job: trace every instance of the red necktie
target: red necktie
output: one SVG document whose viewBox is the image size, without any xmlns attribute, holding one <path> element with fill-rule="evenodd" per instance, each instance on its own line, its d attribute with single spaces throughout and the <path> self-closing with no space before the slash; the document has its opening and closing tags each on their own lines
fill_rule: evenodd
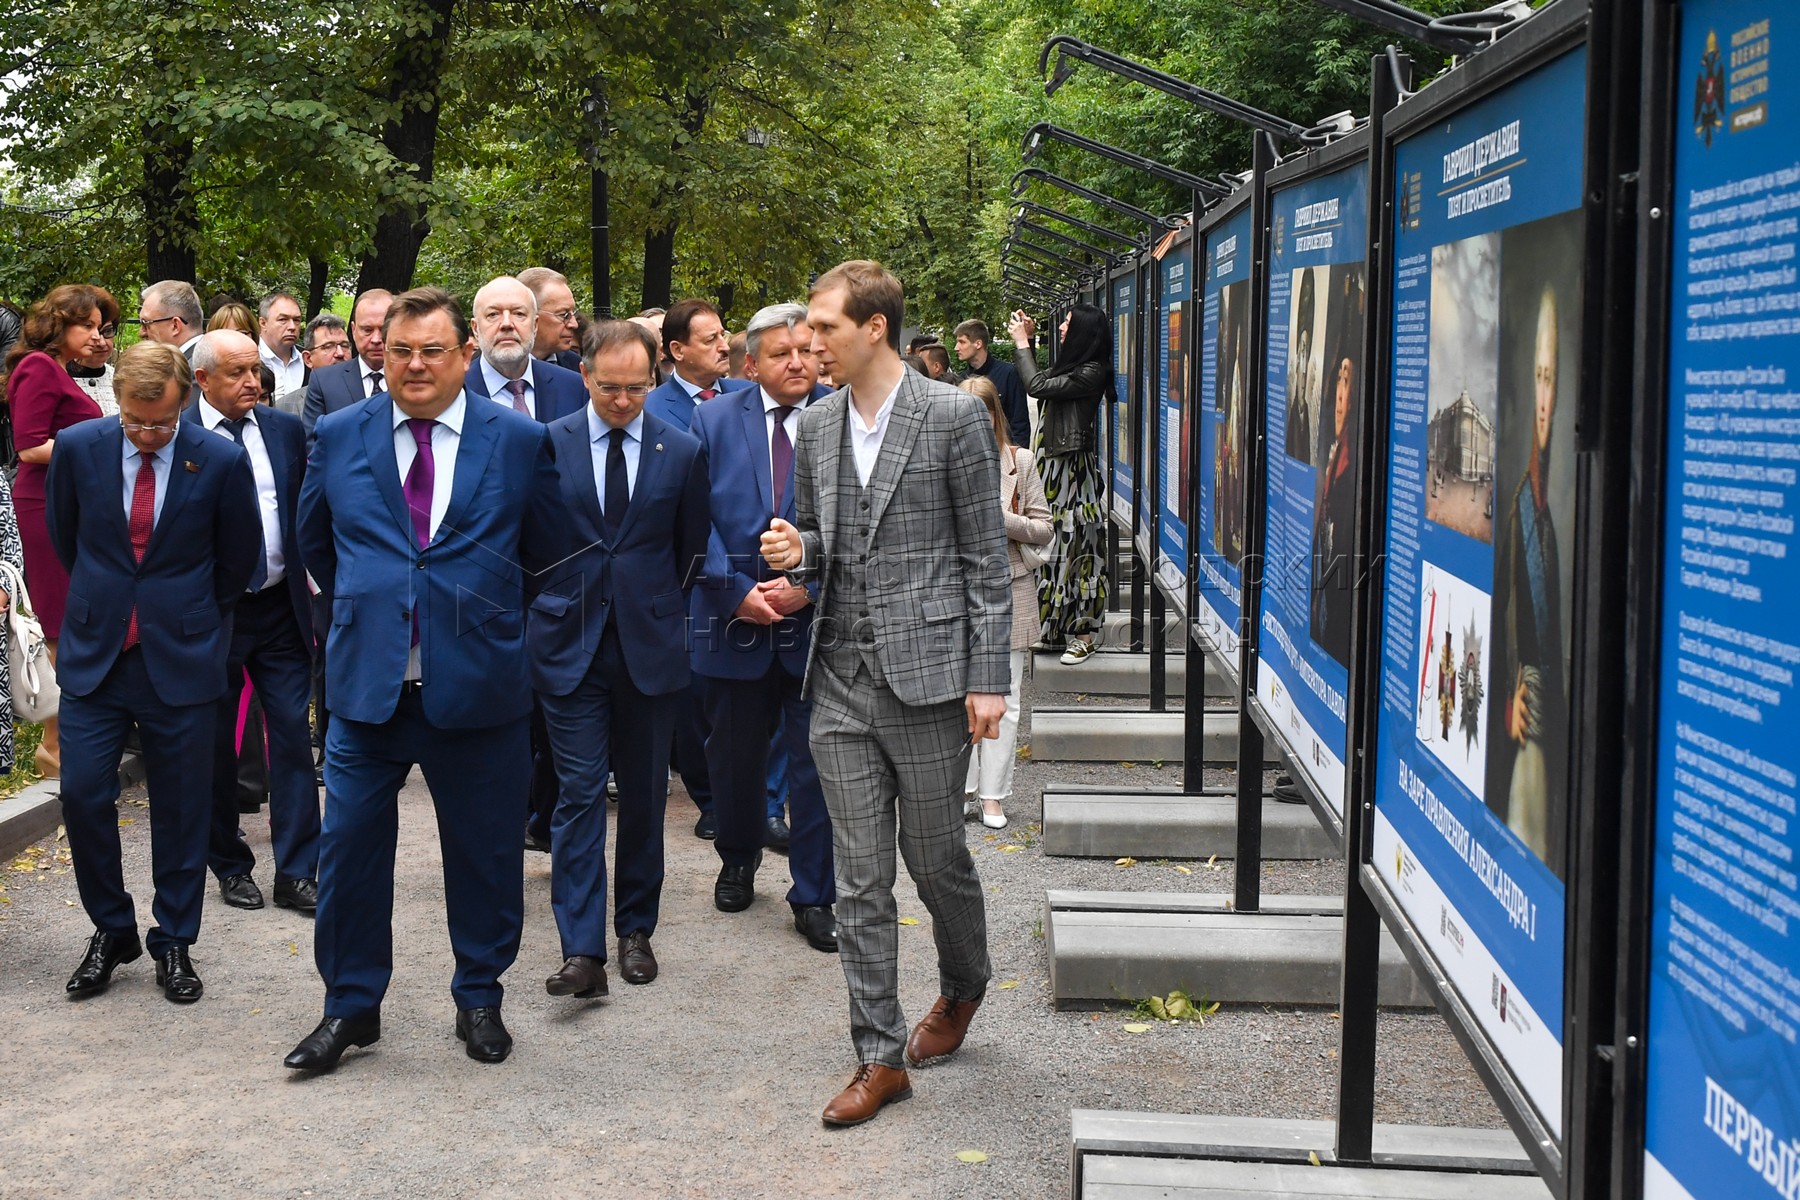
<svg viewBox="0 0 1800 1200">
<path fill-rule="evenodd" d="M 140 463 L 135 480 L 128 526 L 129 537 L 135 560 L 141 563 L 150 541 L 154 526 L 155 512 L 155 476 L 150 453 L 139 451 Z M 122 650 L 129 650 L 139 643 L 139 634 L 136 607 L 134 602 Z"/>
<path fill-rule="evenodd" d="M 525 402 L 525 394 L 527 387 L 526 381 L 522 379 L 508 380 L 504 386 L 512 396 L 512 407 L 518 412 L 527 416 L 532 415 Z"/>
<path fill-rule="evenodd" d="M 713 388 L 703 388 L 698 392 L 698 396 L 701 401 L 706 401 L 714 398 L 717 394 L 717 390 Z"/>
</svg>

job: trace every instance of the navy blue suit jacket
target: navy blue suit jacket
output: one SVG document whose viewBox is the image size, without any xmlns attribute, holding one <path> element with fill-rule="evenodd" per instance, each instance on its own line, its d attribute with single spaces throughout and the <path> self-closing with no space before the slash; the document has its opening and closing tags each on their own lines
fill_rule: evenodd
<svg viewBox="0 0 1800 1200">
<path fill-rule="evenodd" d="M 530 365 L 537 419 L 545 425 L 585 408 L 589 398 L 586 386 L 579 374 L 547 361 L 534 359 Z M 466 390 L 472 395 L 492 401 L 481 364 L 481 358 L 478 354 L 472 361 L 466 377 Z M 510 407 L 510 396 L 505 396 L 505 403 Z"/>
<path fill-rule="evenodd" d="M 383 724 L 395 713 L 408 662 L 414 608 L 419 625 L 424 713 L 430 724 L 445 729 L 493 727 L 528 714 L 532 695 L 524 670 L 524 607 L 541 582 L 539 572 L 565 557 L 568 545 L 546 427 L 518 413 L 465 393 L 466 408 L 448 507 L 433 539 L 423 551 L 417 545 L 396 462 L 390 397 L 382 395 L 319 421 L 301 494 L 299 534 L 304 562 L 331 601 L 325 683 L 332 713 L 362 723 Z"/>
<path fill-rule="evenodd" d="M 331 365 L 312 372 L 307 385 L 303 404 L 302 417 L 306 431 L 311 436 L 321 416 L 360 404 L 366 399 L 363 388 L 364 364 L 359 356 L 353 355 L 349 360 Z"/>
<path fill-rule="evenodd" d="M 791 468 L 780 513 L 774 511 L 767 423 L 760 387 L 747 388 L 714 399 L 696 408 L 692 430 L 705 453 L 711 493 L 711 531 L 704 574 L 691 599 L 691 658 L 693 669 L 705 677 L 754 680 L 766 674 L 776 654 L 792 675 L 803 677 L 814 606 L 809 605 L 770 627 L 735 619 L 735 610 L 756 583 L 774 576 L 760 554 L 760 537 L 775 515 L 794 522 L 794 493 Z M 797 415 L 787 418 L 790 440 L 799 432 Z"/>
<path fill-rule="evenodd" d="M 706 465 L 696 438 L 646 411 L 636 480 L 616 546 L 607 539 L 592 459 L 588 418 L 583 410 L 548 427 L 559 468 L 564 524 L 571 528 L 578 548 L 530 605 L 528 645 L 533 687 L 549 696 L 569 695 L 587 674 L 609 620 L 616 621 L 619 640 L 633 684 L 645 695 L 668 694 L 685 688 L 691 680 L 687 649 L 688 594 L 705 560 L 709 525 Z"/>
<path fill-rule="evenodd" d="M 260 404 L 255 410 L 255 419 L 269 456 L 275 483 L 278 516 L 284 561 L 284 579 L 304 644 L 311 647 L 313 635 L 312 605 L 297 533 L 299 498 L 307 460 L 306 429 L 300 418 Z M 182 412 L 182 420 L 203 428 L 199 408 L 200 401 L 191 404 Z"/>
<path fill-rule="evenodd" d="M 159 698 L 173 707 L 214 702 L 224 694 L 232 614 L 254 571 L 262 540 L 253 478 L 247 455 L 230 438 L 208 433 L 194 421 L 182 420 L 176 433 L 162 510 L 141 563 L 134 558 L 124 501 L 123 430 L 118 422 L 104 419 L 81 423 L 59 434 L 47 481 L 47 525 L 55 551 L 71 575 L 65 617 L 58 646 L 57 673 L 62 690 L 84 697 L 98 689 L 121 653 L 134 606 L 146 669 Z"/>
<path fill-rule="evenodd" d="M 692 415 L 698 406 L 676 378 L 672 374 L 669 379 L 653 390 L 646 399 L 645 410 L 682 430 L 691 428 Z M 722 378 L 714 385 L 720 395 L 743 389 L 757 387 L 752 381 Z"/>
</svg>

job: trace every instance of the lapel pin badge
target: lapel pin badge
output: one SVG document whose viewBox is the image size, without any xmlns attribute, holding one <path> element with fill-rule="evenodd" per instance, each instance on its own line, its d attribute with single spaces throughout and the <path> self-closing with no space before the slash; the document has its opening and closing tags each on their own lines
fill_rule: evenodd
<svg viewBox="0 0 1800 1200">
<path fill-rule="evenodd" d="M 192 460 L 184 460 L 184 469 L 190 473 L 199 473 L 200 469 L 200 464 Z"/>
<path fill-rule="evenodd" d="M 662 443 L 656 443 L 654 449 L 657 451 L 662 451 L 664 447 Z"/>
</svg>

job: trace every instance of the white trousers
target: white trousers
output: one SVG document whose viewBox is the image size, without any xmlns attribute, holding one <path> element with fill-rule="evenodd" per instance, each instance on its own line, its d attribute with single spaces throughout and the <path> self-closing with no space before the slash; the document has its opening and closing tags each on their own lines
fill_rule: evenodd
<svg viewBox="0 0 1800 1200">
<path fill-rule="evenodd" d="M 1010 800 L 1017 757 L 1017 739 L 1023 678 L 1029 651 L 1013 649 L 1010 653 L 1011 684 L 997 738 L 978 742 L 970 758 L 965 794 L 975 794 L 985 800 Z"/>
</svg>

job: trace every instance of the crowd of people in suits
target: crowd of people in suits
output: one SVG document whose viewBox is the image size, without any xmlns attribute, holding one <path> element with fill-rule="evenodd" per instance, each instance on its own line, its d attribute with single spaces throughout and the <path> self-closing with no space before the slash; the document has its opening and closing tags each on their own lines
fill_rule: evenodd
<svg viewBox="0 0 1800 1200">
<path fill-rule="evenodd" d="M 1033 419 L 1019 375 L 987 353 L 987 326 L 971 321 L 955 331 L 968 379 L 951 386 L 948 351 L 934 339 L 900 352 L 904 291 L 879 264 L 851 261 L 818 278 L 808 301 L 763 307 L 734 338 L 705 300 L 590 323 L 559 273 L 536 267 L 483 285 L 469 306 L 435 287 L 357 295 L 348 322 L 327 312 L 305 321 L 291 294 L 204 312 L 190 284 L 158 281 L 140 293 L 137 342 L 115 355 L 120 305 L 101 287 L 63 285 L 32 307 L 4 363 L 17 475 L 0 479 L 0 557 L 20 566 L 51 645 L 64 698 L 36 762 L 60 787 L 75 877 L 94 931 L 66 991 L 94 997 L 147 948 L 167 998 L 190 1003 L 204 991 L 193 961 L 209 869 L 229 906 L 264 907 L 242 821 L 244 764 L 260 769 L 270 819 L 274 904 L 315 916 L 314 955 L 325 986 L 324 1017 L 284 1061 L 292 1069 L 329 1072 L 349 1049 L 376 1043 L 390 976 L 399 790 L 416 765 L 436 806 L 454 970 L 455 1033 L 478 1062 L 508 1058 L 501 980 L 521 945 L 526 850 L 548 852 L 562 961 L 544 982 L 550 996 L 605 996 L 609 961 L 628 984 L 654 982 L 669 776 L 679 774 L 721 861 L 712 899 L 725 914 L 750 908 L 766 850 L 787 854 L 795 932 L 844 963 L 859 1070 L 822 1114 L 827 1124 L 857 1124 L 911 1091 L 905 1068 L 947 1057 L 959 1047 L 989 979 L 983 902 L 962 822 L 1005 826 L 1025 652 L 1044 632 L 1041 562 L 1055 575 L 1059 522 L 1030 449 Z M 943 996 L 909 1034 L 897 1001 L 896 849 L 934 918 Z M 146 766 L 153 866 L 152 923 L 143 938 L 120 858 L 118 765 L 133 737 Z"/>
</svg>

